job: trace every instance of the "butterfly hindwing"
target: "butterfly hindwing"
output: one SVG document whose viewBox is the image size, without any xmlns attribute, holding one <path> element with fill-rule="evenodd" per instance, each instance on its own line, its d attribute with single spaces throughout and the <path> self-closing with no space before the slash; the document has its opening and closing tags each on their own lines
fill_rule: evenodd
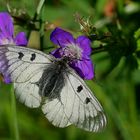
<svg viewBox="0 0 140 140">
<path fill-rule="evenodd" d="M 73 124 L 78 127 L 84 129 L 88 131 L 95 131 L 93 132 L 99 131 L 104 128 L 104 127 L 106 124 L 106 118 L 103 112 L 103 110 L 100 104 L 96 98 L 92 93 L 90 89 L 89 89 L 81 78 L 72 70 L 70 70 L 70 73 L 66 72 L 65 75 L 65 85 L 62 89 L 61 93 L 60 94 L 60 98 L 56 98 L 51 100 L 46 100 L 45 104 L 44 104 L 42 109 L 48 119 L 56 126 L 61 127 L 62 120 L 63 116 L 67 122 L 70 122 L 67 124 Z M 67 126 L 68 125 L 64 123 L 63 126 Z M 62 117 L 62 113 L 64 114 Z"/>
<path fill-rule="evenodd" d="M 28 106 L 31 107 L 37 107 L 40 105 L 41 99 L 39 95 L 39 89 L 36 83 L 40 78 L 42 75 L 43 71 L 53 60 L 53 59 L 50 55 L 46 55 L 46 54 L 41 52 L 37 50 L 30 49 L 25 47 L 15 46 L 1 46 L 0 49 L 0 71 L 4 76 L 5 77 L 9 77 L 12 83 L 13 82 L 14 84 L 15 92 L 20 101 L 24 103 Z"/>
<path fill-rule="evenodd" d="M 31 80 L 26 81 L 28 82 L 14 83 L 14 85 L 15 93 L 17 97 L 20 101 L 21 102 L 25 104 L 26 106 L 34 108 L 39 106 L 41 102 L 41 96 L 39 94 L 39 89 L 36 83 L 41 76 L 42 75 L 42 71 L 39 72 L 29 79 Z"/>
<path fill-rule="evenodd" d="M 71 124 L 68 119 L 64 111 L 64 107 L 62 103 L 61 103 L 59 99 L 56 98 L 52 100 L 46 100 L 43 106 L 42 105 L 42 110 L 46 117 L 53 125 L 59 127 L 63 127 L 61 128 L 69 126 Z"/>
<path fill-rule="evenodd" d="M 67 82 L 67 88 L 68 92 L 66 96 L 65 94 L 65 90 L 63 91 L 62 92 L 62 102 L 65 102 L 65 112 L 70 122 L 80 128 L 84 129 L 88 131 L 94 131 L 94 132 L 102 130 L 106 124 L 106 118 L 103 112 L 103 110 L 100 104 L 89 88 L 87 87 L 85 83 L 75 72 L 71 71 L 71 73 L 67 74 L 68 79 Z"/>
</svg>

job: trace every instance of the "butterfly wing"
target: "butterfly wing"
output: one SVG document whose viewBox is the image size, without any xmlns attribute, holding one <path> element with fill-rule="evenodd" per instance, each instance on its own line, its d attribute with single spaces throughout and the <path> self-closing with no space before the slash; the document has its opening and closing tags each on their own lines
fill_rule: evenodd
<svg viewBox="0 0 140 140">
<path fill-rule="evenodd" d="M 55 126 L 59 127 L 63 127 L 61 128 L 69 126 L 71 123 L 69 121 L 67 116 L 64 111 L 64 106 L 62 102 L 57 98 L 56 98 L 52 100 L 49 100 L 47 99 L 42 107 L 43 112 L 48 120 Z"/>
<path fill-rule="evenodd" d="M 0 72 L 6 77 L 10 78 L 10 79 L 14 84 L 15 92 L 17 96 L 20 100 L 22 102 L 26 105 L 30 107 L 37 107 L 40 105 L 41 99 L 41 98 L 38 93 L 39 93 L 39 89 L 36 83 L 42 75 L 44 69 L 53 61 L 53 57 L 52 57 L 41 52 L 40 51 L 27 48 L 18 46 L 1 46 L 0 49 Z"/>
<path fill-rule="evenodd" d="M 102 129 L 106 124 L 106 118 L 103 112 L 101 105 L 81 78 L 70 68 L 70 71 L 65 73 L 65 85 L 62 89 L 59 98 L 50 99 L 46 99 L 45 103 L 42 107 L 42 109 L 49 121 L 50 121 L 56 126 L 61 127 L 65 127 L 71 124 L 73 124 L 80 128 L 82 128 L 88 131 L 98 131 Z M 11 81 L 14 82 L 14 86 L 17 97 L 26 105 L 30 107 L 37 107 L 40 105 L 41 99 L 39 92 L 38 82 L 41 77 L 43 72 L 54 60 L 54 58 L 39 51 L 27 48 L 15 46 L 0 46 L 0 72 L 6 77 L 10 77 Z"/>
<path fill-rule="evenodd" d="M 42 109 L 49 121 L 50 121 L 56 126 L 61 127 L 65 127 L 68 125 L 73 124 L 78 127 L 88 131 L 91 131 L 96 132 L 101 130 L 105 127 L 106 123 L 106 118 L 103 112 L 103 110 L 100 104 L 89 88 L 88 88 L 83 80 L 72 70 L 69 71 L 71 72 L 65 74 L 65 85 L 62 90 L 60 94 L 60 98 L 61 99 L 57 98 L 50 100 L 46 100 L 45 104 L 43 105 Z"/>
<path fill-rule="evenodd" d="M 50 55 L 46 55 L 46 54 L 41 52 L 41 51 L 31 49 L 23 47 L 15 46 L 1 46 L 0 49 L 0 71 L 4 76 L 9 77 L 10 77 L 11 81 L 17 83 L 28 81 L 31 77 L 36 74 L 42 69 L 52 62 L 54 58 Z"/>
</svg>

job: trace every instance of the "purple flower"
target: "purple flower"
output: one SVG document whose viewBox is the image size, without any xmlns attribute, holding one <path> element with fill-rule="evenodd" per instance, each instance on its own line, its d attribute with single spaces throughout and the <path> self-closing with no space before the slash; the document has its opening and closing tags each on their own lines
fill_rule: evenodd
<svg viewBox="0 0 140 140">
<path fill-rule="evenodd" d="M 0 15 L 0 45 L 15 45 L 26 46 L 27 44 L 27 40 L 24 32 L 22 32 L 18 33 L 14 38 L 14 26 L 12 21 L 12 17 L 6 12 L 1 12 Z M 10 83 L 11 81 L 9 76 L 8 78 L 5 74 L 4 76 L 4 80 L 6 83 Z M 0 69 L 2 65 L 0 62 Z"/>
<path fill-rule="evenodd" d="M 72 34 L 68 33 L 70 32 L 65 31 L 60 28 L 55 28 L 55 29 L 51 34 L 50 38 L 53 43 L 61 47 L 51 52 L 51 54 L 57 58 L 59 58 L 68 57 L 70 60 L 69 65 L 84 79 L 88 79 L 88 80 L 93 78 L 94 77 L 94 73 L 93 66 L 92 62 L 90 58 L 91 50 L 91 43 L 89 39 L 85 36 L 80 36 L 76 39 L 73 38 Z"/>
<path fill-rule="evenodd" d="M 14 38 L 14 28 L 11 16 L 6 12 L 1 12 L 0 15 L 0 45 L 15 45 L 26 46 L 27 44 L 27 40 L 24 32 L 22 32 L 18 33 Z"/>
</svg>

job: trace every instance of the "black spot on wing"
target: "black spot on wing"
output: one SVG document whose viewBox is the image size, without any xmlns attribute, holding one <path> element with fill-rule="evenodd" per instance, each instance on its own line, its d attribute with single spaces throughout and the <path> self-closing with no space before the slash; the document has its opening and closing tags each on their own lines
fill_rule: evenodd
<svg viewBox="0 0 140 140">
<path fill-rule="evenodd" d="M 92 99 L 87 97 L 85 100 L 85 102 L 87 105 L 90 101 Z"/>
<path fill-rule="evenodd" d="M 21 52 L 20 53 L 19 51 L 18 56 L 19 54 L 18 59 L 22 60 L 21 59 L 23 58 L 24 54 Z"/>
<path fill-rule="evenodd" d="M 36 56 L 36 54 L 34 53 L 32 54 L 31 55 L 30 61 L 31 59 L 31 61 L 35 60 Z"/>
<path fill-rule="evenodd" d="M 83 86 L 81 85 L 77 87 L 77 91 L 78 93 L 82 91 L 83 90 Z"/>
</svg>

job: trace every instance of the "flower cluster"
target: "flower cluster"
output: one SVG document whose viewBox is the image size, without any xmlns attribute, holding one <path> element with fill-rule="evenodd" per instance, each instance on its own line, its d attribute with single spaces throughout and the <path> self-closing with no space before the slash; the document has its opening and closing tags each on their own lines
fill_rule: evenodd
<svg viewBox="0 0 140 140">
<path fill-rule="evenodd" d="M 6 12 L 1 12 L 0 15 L 0 45 L 17 45 L 26 46 L 27 44 L 27 40 L 24 32 L 22 32 L 18 33 L 14 38 L 14 28 L 11 16 Z"/>
<path fill-rule="evenodd" d="M 93 66 L 92 62 L 90 58 L 91 50 L 91 43 L 89 39 L 85 36 L 79 36 L 79 37 L 75 39 L 72 35 L 72 34 L 60 28 L 55 28 L 53 32 L 51 34 L 50 38 L 53 43 L 59 46 L 59 48 L 51 52 L 52 55 L 57 58 L 61 58 L 65 57 L 70 58 L 69 65 L 71 67 L 84 79 L 91 79 L 94 77 L 94 73 Z M 18 33 L 14 38 L 14 28 L 11 16 L 7 13 L 6 12 L 2 12 L 1 14 L 0 12 L 0 45 L 15 45 L 26 46 L 27 44 L 27 40 L 24 32 L 22 32 Z M 4 77 L 4 81 L 7 83 L 9 83 L 11 82 L 9 77 Z"/>
<path fill-rule="evenodd" d="M 14 38 L 14 28 L 12 20 L 12 17 L 6 12 L 1 12 L 0 15 L 0 45 L 15 45 L 26 46 L 27 44 L 27 40 L 24 32 L 19 32 Z M 11 81 L 9 77 L 5 76 L 4 75 L 4 79 L 5 83 L 11 83 Z M 1 63 L 0 65 L 1 67 Z"/>
</svg>

